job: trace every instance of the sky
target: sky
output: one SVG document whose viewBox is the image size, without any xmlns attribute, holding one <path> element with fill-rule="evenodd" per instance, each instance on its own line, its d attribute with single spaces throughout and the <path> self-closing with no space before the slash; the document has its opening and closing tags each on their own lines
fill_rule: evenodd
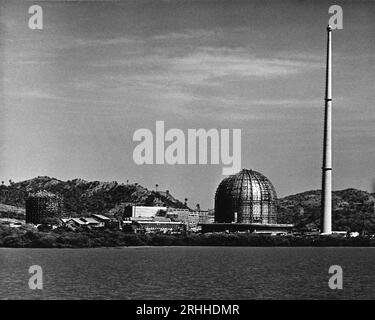
<svg viewBox="0 0 375 320">
<path fill-rule="evenodd" d="M 242 129 L 242 167 L 259 171 L 271 180 L 279 197 L 322 187 L 321 179 L 326 43 L 326 28 L 330 15 L 327 9 L 335 3 L 343 8 L 343 30 L 333 30 L 333 186 L 335 190 L 352 187 L 374 192 L 375 136 L 375 2 L 367 1 L 144 1 L 64 1 L 29 2 L 0 0 L 0 180 L 19 181 L 45 175 L 63 180 L 78 178 L 104 181 L 137 182 L 151 189 L 168 190 L 180 200 L 188 197 L 191 208 L 198 202 L 205 209 L 212 208 L 216 187 L 223 178 L 221 165 L 136 165 L 133 159 L 133 151 L 138 143 L 133 141 L 133 132 L 144 127 L 155 133 L 155 121 L 164 121 L 166 130 L 177 127 L 185 132 L 189 129 Z M 43 30 L 33 30 L 28 27 L 28 7 L 37 3 L 43 8 Z"/>
</svg>

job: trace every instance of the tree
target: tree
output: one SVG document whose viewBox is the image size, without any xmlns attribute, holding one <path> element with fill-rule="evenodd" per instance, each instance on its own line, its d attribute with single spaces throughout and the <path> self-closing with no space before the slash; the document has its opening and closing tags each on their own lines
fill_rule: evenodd
<svg viewBox="0 0 375 320">
<path fill-rule="evenodd" d="M 55 217 L 47 217 L 43 219 L 43 224 L 50 225 L 59 225 L 61 224 L 61 220 L 59 218 Z"/>
<path fill-rule="evenodd" d="M 167 212 L 165 212 L 167 211 L 163 209 L 159 209 L 156 213 L 155 215 L 159 217 L 165 217 Z"/>
</svg>

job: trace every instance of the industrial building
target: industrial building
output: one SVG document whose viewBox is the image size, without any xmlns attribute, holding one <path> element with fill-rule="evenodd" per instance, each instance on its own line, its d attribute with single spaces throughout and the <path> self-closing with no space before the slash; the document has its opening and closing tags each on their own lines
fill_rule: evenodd
<svg viewBox="0 0 375 320">
<path fill-rule="evenodd" d="M 194 212 L 198 213 L 199 217 L 199 224 L 215 223 L 214 222 L 214 210 L 212 209 L 208 209 L 210 210 L 201 210 L 197 211 L 197 210 Z"/>
<path fill-rule="evenodd" d="M 26 200 L 26 223 L 39 224 L 45 223 L 48 218 L 56 218 L 61 215 L 62 207 L 62 198 L 55 194 L 43 190 L 35 193 L 29 194 Z"/>
<path fill-rule="evenodd" d="M 92 216 L 98 221 L 102 223 L 104 226 L 110 223 L 111 219 L 103 215 L 97 214 L 93 214 Z"/>
<path fill-rule="evenodd" d="M 276 203 L 277 197 L 276 192 L 270 180 L 260 173 L 252 170 L 244 169 L 238 173 L 225 178 L 218 186 L 215 196 L 215 222 L 220 223 L 245 223 L 249 224 L 254 223 L 270 224 L 277 223 L 277 216 Z"/>
<path fill-rule="evenodd" d="M 168 208 L 166 215 L 166 217 L 170 218 L 173 221 L 179 222 L 183 222 L 187 227 L 188 230 L 192 231 L 196 231 L 199 223 L 200 221 L 200 217 L 199 212 L 195 211 L 192 211 L 188 209 L 180 209 Z"/>
<path fill-rule="evenodd" d="M 137 223 L 146 231 L 144 232 L 155 233 L 159 232 L 164 233 L 180 233 L 186 231 L 186 226 L 185 224 L 181 222 L 161 221 L 138 221 Z"/>
<path fill-rule="evenodd" d="M 138 220 L 128 220 L 123 222 L 122 226 L 122 230 L 126 232 L 139 233 L 181 233 L 186 231 L 186 225 L 182 222 L 178 222 L 170 221 L 170 219 L 155 219 L 150 218 L 150 219 L 143 218 Z"/>
<path fill-rule="evenodd" d="M 105 226 L 105 223 L 91 217 L 77 217 L 73 218 L 72 217 L 68 218 L 61 218 L 61 221 L 64 226 L 68 226 L 74 229 L 83 227 L 92 228 L 101 228 Z"/>
<path fill-rule="evenodd" d="M 270 180 L 260 173 L 253 170 L 243 169 L 238 173 L 225 178 L 220 183 L 215 194 L 215 223 L 199 223 L 203 233 L 210 232 L 251 232 L 275 234 L 290 232 L 294 225 L 290 224 L 277 224 L 277 210 L 276 205 L 277 197 L 276 192 Z"/>
</svg>

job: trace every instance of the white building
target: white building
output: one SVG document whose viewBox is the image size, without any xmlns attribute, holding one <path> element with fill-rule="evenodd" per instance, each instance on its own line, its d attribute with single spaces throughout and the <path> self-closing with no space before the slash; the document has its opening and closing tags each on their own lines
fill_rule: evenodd
<svg viewBox="0 0 375 320">
<path fill-rule="evenodd" d="M 167 211 L 167 209 L 166 207 L 154 206 L 156 207 L 146 206 L 133 206 L 132 209 L 132 218 L 149 218 L 154 217 L 161 211 Z"/>
</svg>

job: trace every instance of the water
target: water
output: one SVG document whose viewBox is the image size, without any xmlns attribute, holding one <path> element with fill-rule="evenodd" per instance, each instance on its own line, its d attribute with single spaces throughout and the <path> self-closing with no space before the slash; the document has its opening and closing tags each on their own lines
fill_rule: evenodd
<svg viewBox="0 0 375 320">
<path fill-rule="evenodd" d="M 375 248 L 263 248 L 241 247 L 136 247 L 132 248 L 64 249 L 0 249 L 0 299 L 7 299 L 375 299 L 375 278 L 374 274 Z M 35 264 L 39 265 L 43 268 L 44 284 L 43 290 L 30 290 L 28 286 L 28 267 Z M 328 270 L 331 265 L 340 265 L 343 269 L 344 281 L 342 290 L 331 290 L 328 286 Z"/>
</svg>

